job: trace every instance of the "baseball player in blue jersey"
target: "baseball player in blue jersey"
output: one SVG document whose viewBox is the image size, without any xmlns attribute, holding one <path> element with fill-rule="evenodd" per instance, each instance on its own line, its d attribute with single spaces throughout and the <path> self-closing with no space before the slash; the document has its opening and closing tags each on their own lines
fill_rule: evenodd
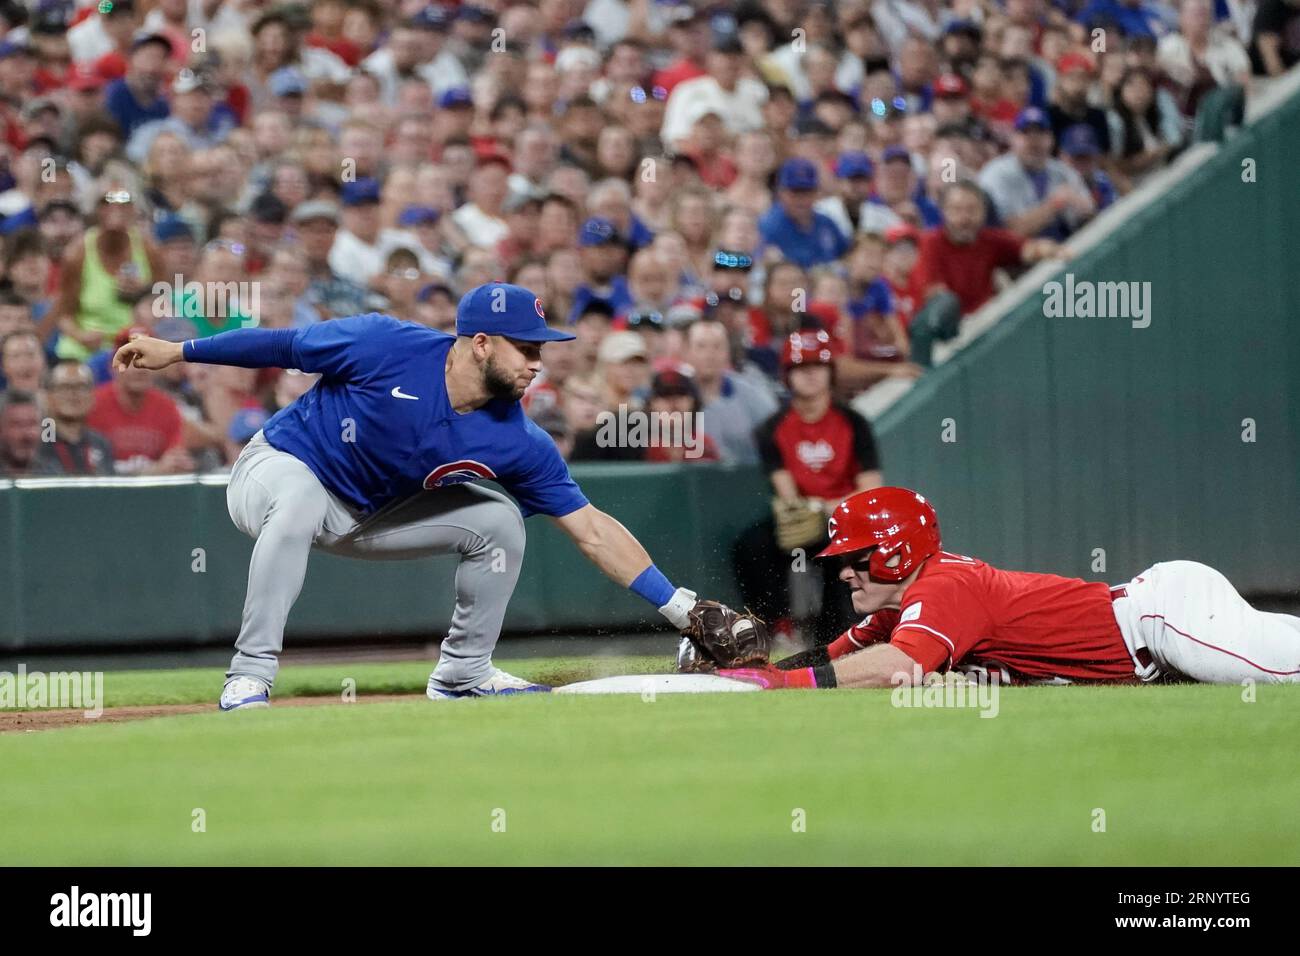
<svg viewBox="0 0 1300 956">
<path fill-rule="evenodd" d="M 114 356 L 114 368 L 161 369 L 180 361 L 252 367 L 276 367 L 321 373 L 322 379 L 296 402 L 277 413 L 247 445 L 232 468 L 226 497 L 235 525 L 255 539 L 240 633 L 220 701 L 221 710 L 268 706 L 287 616 L 301 589 L 311 548 L 368 560 L 459 554 L 455 612 L 426 692 L 431 700 L 549 691 L 493 667 L 492 655 L 521 565 L 525 545 L 524 516 L 548 514 L 604 573 L 652 603 L 678 629 L 687 628 L 696 593 L 670 584 L 629 530 L 586 500 L 549 436 L 526 417 L 518 401 L 542 366 L 542 343 L 574 338 L 547 326 L 540 299 L 523 287 L 493 282 L 469 291 L 459 302 L 455 336 L 373 312 L 296 329 L 240 329 L 178 344 L 142 336 L 121 347 Z M 474 483 L 481 478 L 498 481 L 517 501 Z"/>
</svg>

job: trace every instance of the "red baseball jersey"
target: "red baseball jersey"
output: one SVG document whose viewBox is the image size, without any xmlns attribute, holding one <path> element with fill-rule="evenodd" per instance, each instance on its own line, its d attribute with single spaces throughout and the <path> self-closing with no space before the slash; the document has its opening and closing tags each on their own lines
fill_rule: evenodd
<svg viewBox="0 0 1300 956">
<path fill-rule="evenodd" d="M 1134 666 L 1115 618 L 1108 584 L 1047 574 L 999 570 L 977 559 L 941 552 L 927 560 L 916 580 L 905 590 L 899 607 L 879 610 L 845 633 L 832 647 L 833 657 L 885 640 L 914 658 L 928 672 L 964 662 L 995 663 L 1022 677 L 1104 681 L 1135 681 Z"/>
<path fill-rule="evenodd" d="M 112 381 L 97 387 L 93 407 L 87 419 L 88 427 L 103 434 L 112 445 L 114 460 L 119 463 L 131 462 L 138 465 L 140 458 L 155 462 L 167 451 L 181 444 L 183 423 L 179 411 L 170 397 L 157 388 L 150 388 L 145 394 L 140 408 L 133 412 L 120 404 Z"/>
<path fill-rule="evenodd" d="M 917 302 L 924 302 L 931 286 L 941 284 L 954 293 L 960 301 L 963 316 L 974 312 L 994 295 L 993 273 L 998 268 L 1009 269 L 1020 265 L 1024 239 L 1008 230 L 988 227 L 982 228 L 974 242 L 964 245 L 955 244 L 948 237 L 944 228 L 940 226 L 923 232 L 918 249 L 918 258 L 912 274 L 913 294 Z"/>
<path fill-rule="evenodd" d="M 786 470 L 790 472 L 801 495 L 826 499 L 840 499 L 854 492 L 856 474 L 879 468 L 877 451 L 869 423 L 858 412 L 833 403 L 817 421 L 805 421 L 790 405 L 777 412 L 755 431 L 760 456 L 768 472 Z"/>
</svg>

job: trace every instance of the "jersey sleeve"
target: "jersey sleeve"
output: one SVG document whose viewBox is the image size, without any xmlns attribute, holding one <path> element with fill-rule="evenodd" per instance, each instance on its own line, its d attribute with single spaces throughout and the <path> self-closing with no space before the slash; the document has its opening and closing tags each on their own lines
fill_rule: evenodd
<svg viewBox="0 0 1300 956">
<path fill-rule="evenodd" d="M 848 629 L 829 645 L 828 652 L 832 660 L 865 648 L 873 644 L 888 641 L 898 617 L 898 609 L 883 609 L 870 615 Z"/>
<path fill-rule="evenodd" d="M 771 416 L 756 427 L 754 436 L 759 455 L 765 470 L 769 475 L 786 467 L 782 456 L 775 439 L 775 433 L 777 425 L 782 415 L 778 413 Z"/>
<path fill-rule="evenodd" d="M 992 625 L 984 603 L 969 580 L 963 575 L 951 574 L 922 575 L 907 591 L 890 642 L 917 661 L 927 672 L 941 670 L 945 664 L 956 664 L 966 657 Z"/>
<path fill-rule="evenodd" d="M 319 373 L 330 378 L 348 380 L 360 378 L 375 365 L 401 349 L 384 347 L 391 335 L 400 328 L 401 323 L 389 316 L 377 313 L 370 313 L 316 323 L 295 331 L 290 351 L 291 364 L 283 367 L 295 368 L 305 372 Z"/>
<path fill-rule="evenodd" d="M 880 469 L 879 455 L 871 426 L 867 419 L 847 406 L 844 410 L 852 426 L 854 451 L 858 466 L 858 473 Z"/>
<path fill-rule="evenodd" d="M 525 519 L 539 513 L 554 517 L 563 517 L 590 503 L 572 477 L 566 464 L 551 438 L 529 419 L 525 419 L 529 452 L 526 457 L 525 466 L 517 473 L 501 477 L 500 482 L 516 500 Z"/>
</svg>

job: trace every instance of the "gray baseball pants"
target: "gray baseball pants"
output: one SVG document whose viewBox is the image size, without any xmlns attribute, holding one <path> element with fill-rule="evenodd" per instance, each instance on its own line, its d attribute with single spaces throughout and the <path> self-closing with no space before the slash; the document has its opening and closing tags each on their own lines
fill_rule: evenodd
<svg viewBox="0 0 1300 956">
<path fill-rule="evenodd" d="M 227 677 L 246 675 L 274 683 L 288 615 L 303 586 L 310 549 L 370 560 L 404 559 L 454 553 L 461 556 L 455 577 L 456 607 L 431 680 L 449 690 L 475 686 L 492 672 L 491 658 L 522 562 L 526 540 L 522 515 L 506 495 L 466 483 L 415 495 L 364 519 L 327 489 L 302 461 L 269 445 L 260 431 L 246 446 L 233 467 L 227 491 L 228 511 L 236 527 L 255 539 L 239 637 Z"/>
</svg>

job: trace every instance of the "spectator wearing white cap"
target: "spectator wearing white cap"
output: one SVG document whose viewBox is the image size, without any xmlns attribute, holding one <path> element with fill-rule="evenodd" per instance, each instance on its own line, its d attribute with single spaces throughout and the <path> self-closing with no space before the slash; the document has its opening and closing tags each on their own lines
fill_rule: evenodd
<svg viewBox="0 0 1300 956">
<path fill-rule="evenodd" d="M 767 98 L 766 85 L 742 74 L 747 59 L 739 41 L 733 36 L 725 36 L 716 41 L 707 59 L 707 75 L 683 81 L 674 88 L 668 99 L 660 136 L 665 146 L 673 148 L 690 134 L 694 122 L 709 110 L 715 110 L 733 135 L 763 127 L 762 107 Z"/>
</svg>

